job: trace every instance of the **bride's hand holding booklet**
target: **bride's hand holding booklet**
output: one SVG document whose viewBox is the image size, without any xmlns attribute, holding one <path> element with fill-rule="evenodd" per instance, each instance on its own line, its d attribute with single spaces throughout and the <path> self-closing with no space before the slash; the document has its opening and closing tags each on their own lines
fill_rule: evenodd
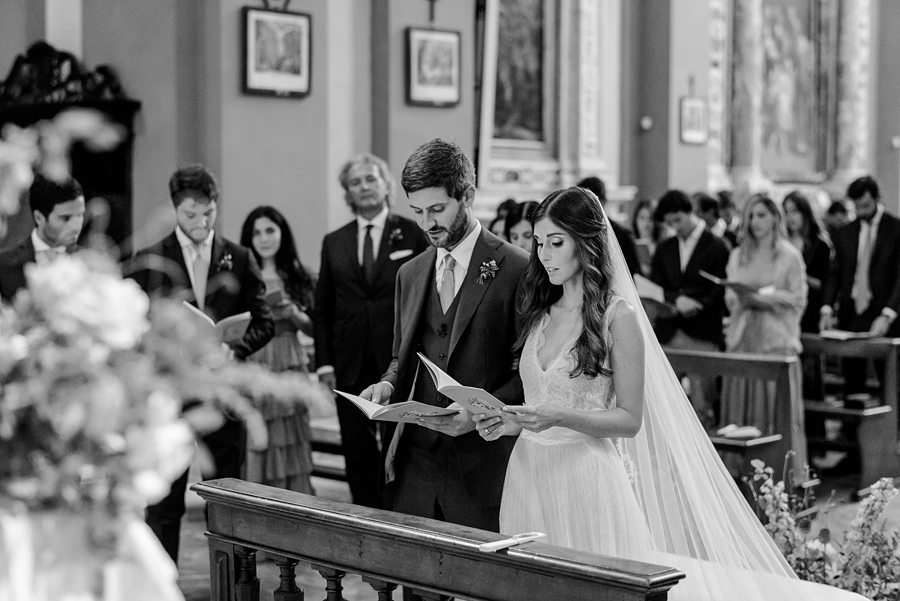
<svg viewBox="0 0 900 601">
<path fill-rule="evenodd" d="M 505 404 L 491 394 L 481 388 L 466 386 L 460 384 L 421 353 L 416 353 L 430 374 L 438 392 L 446 396 L 465 408 L 472 414 L 485 414 L 489 416 L 499 415 Z"/>
</svg>

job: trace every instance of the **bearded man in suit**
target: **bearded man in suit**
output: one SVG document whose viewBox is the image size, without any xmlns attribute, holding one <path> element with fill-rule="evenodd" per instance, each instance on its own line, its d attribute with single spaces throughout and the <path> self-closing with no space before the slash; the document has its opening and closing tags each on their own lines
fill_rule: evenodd
<svg viewBox="0 0 900 601">
<path fill-rule="evenodd" d="M 241 361 L 267 344 L 274 334 L 274 322 L 264 298 L 265 286 L 258 267 L 249 250 L 218 235 L 214 229 L 219 197 L 217 181 L 201 164 L 178 169 L 170 178 L 169 189 L 175 211 L 176 229 L 167 237 L 136 254 L 130 269 L 130 276 L 137 281 L 148 295 L 182 298 L 207 314 L 215 321 L 249 311 L 251 319 L 242 339 L 229 344 L 234 357 Z M 169 495 L 157 504 L 147 508 L 146 519 L 171 557 L 177 562 L 181 517 L 185 513 L 186 472 L 173 485 Z M 227 420 L 224 426 L 202 438 L 215 462 L 215 478 L 233 477 L 240 478 L 245 449 L 245 435 L 243 425 L 237 420 Z"/>
<path fill-rule="evenodd" d="M 317 283 L 314 322 L 315 356 L 318 376 L 327 388 L 357 394 L 386 370 L 391 359 L 394 312 L 394 284 L 399 268 L 427 248 L 427 241 L 415 222 L 390 212 L 396 182 L 386 163 L 374 155 L 362 154 L 345 163 L 338 177 L 347 203 L 356 216 L 354 220 L 324 237 L 322 246 L 319 279 Z M 372 507 L 382 507 L 380 452 L 375 425 L 346 399 L 337 396 L 336 403 L 348 482 L 354 503 Z"/>
<path fill-rule="evenodd" d="M 10 303 L 18 291 L 26 286 L 25 268 L 26 264 L 47 262 L 59 255 L 68 253 L 74 249 L 83 226 L 85 213 L 85 201 L 81 187 L 77 181 L 70 177 L 58 183 L 37 173 L 29 191 L 29 202 L 35 226 L 30 235 L 18 245 L 0 253 L 0 297 Z"/>
<path fill-rule="evenodd" d="M 515 305 L 518 284 L 529 259 L 527 253 L 503 241 L 482 227 L 471 211 L 475 196 L 475 172 L 471 160 L 454 144 L 436 138 L 414 150 L 403 169 L 402 184 L 419 227 L 425 232 L 432 247 L 399 269 L 396 287 L 397 304 L 394 325 L 393 358 L 380 383 L 371 385 L 360 395 L 380 403 L 411 400 L 442 407 L 450 406 L 450 400 L 439 392 L 415 353 L 420 352 L 460 383 L 485 389 L 507 404 L 522 404 L 523 392 L 512 349 L 518 333 Z M 515 438 L 488 443 L 479 436 L 469 413 L 462 409 L 453 416 L 420 418 L 416 424 L 402 424 L 391 431 L 385 459 L 389 498 L 392 510 L 498 532 L 500 499 L 508 460 Z"/>
<path fill-rule="evenodd" d="M 900 307 L 900 219 L 884 210 L 877 181 L 868 175 L 852 181 L 845 196 L 855 205 L 857 219 L 836 230 L 833 241 L 835 252 L 829 277 L 826 283 L 824 303 L 821 309 L 820 329 L 838 328 L 856 332 L 868 332 L 873 336 L 900 336 L 900 329 L 896 320 Z M 865 392 L 865 360 L 847 359 L 843 363 L 846 393 Z"/>
</svg>

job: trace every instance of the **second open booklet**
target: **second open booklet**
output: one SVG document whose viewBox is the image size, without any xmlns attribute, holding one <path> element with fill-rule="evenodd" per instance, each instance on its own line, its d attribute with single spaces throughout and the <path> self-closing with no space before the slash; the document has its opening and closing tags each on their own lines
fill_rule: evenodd
<svg viewBox="0 0 900 601">
<path fill-rule="evenodd" d="M 334 392 L 340 395 L 352 403 L 358 408 L 371 420 L 414 423 L 421 417 L 428 417 L 452 415 L 460 412 L 458 408 L 450 409 L 429 405 L 416 401 L 408 401 L 383 405 L 371 401 L 359 396 L 344 392 L 335 389 Z"/>
<path fill-rule="evenodd" d="M 416 353 L 425 367 L 426 367 L 434 382 L 438 392 L 446 396 L 465 408 L 471 413 L 475 414 L 498 415 L 505 404 L 488 392 L 480 388 L 462 385 L 460 384 L 421 353 Z"/>
</svg>

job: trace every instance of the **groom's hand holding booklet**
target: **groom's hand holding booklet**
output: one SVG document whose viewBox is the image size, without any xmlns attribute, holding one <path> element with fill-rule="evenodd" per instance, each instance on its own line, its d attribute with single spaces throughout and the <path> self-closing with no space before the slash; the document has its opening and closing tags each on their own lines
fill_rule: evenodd
<svg viewBox="0 0 900 601">
<path fill-rule="evenodd" d="M 370 420 L 412 423 L 417 423 L 420 418 L 428 417 L 454 415 L 460 412 L 458 408 L 442 408 L 415 401 L 409 401 L 385 405 L 381 405 L 359 396 L 344 392 L 335 389 L 334 392 L 340 395 L 352 403 L 364 413 Z"/>
<path fill-rule="evenodd" d="M 351 402 L 372 420 L 412 423 L 418 423 L 424 418 L 452 416 L 460 413 L 460 408 L 453 406 L 443 408 L 415 401 L 408 401 L 386 405 L 381 405 L 359 396 L 340 391 L 333 391 Z M 422 354 L 418 353 L 419 357 L 431 376 L 438 392 L 446 396 L 462 407 L 475 414 L 499 415 L 504 403 L 483 389 L 461 385 Z"/>
</svg>

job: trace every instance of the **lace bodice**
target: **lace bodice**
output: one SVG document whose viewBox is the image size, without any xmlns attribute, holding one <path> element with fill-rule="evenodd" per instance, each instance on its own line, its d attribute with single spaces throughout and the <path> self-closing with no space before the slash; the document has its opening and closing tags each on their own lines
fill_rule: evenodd
<svg viewBox="0 0 900 601">
<path fill-rule="evenodd" d="M 582 374 L 572 379 L 570 375 L 575 366 L 575 358 L 572 351 L 581 330 L 577 330 L 563 346 L 561 351 L 548 362 L 546 369 L 542 368 L 538 354 L 545 341 L 545 330 L 549 321 L 549 313 L 541 320 L 526 340 L 520 362 L 520 373 L 523 383 L 525 404 L 550 403 L 583 410 L 598 409 L 608 409 L 615 406 L 615 393 L 611 378 L 600 375 L 592 378 Z M 604 326 L 604 332 L 608 332 L 608 316 L 614 313 L 614 307 L 622 298 L 616 297 L 611 302 L 606 313 L 607 317 Z"/>
</svg>

